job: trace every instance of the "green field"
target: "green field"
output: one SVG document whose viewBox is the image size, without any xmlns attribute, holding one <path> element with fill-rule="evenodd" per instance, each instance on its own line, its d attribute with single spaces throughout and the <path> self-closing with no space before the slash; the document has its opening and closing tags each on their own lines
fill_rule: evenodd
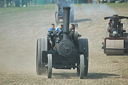
<svg viewBox="0 0 128 85">
<path fill-rule="evenodd" d="M 30 6 L 23 8 L 25 7 L 12 7 L 4 8 L 0 8 L 0 15 L 2 15 L 8 13 L 18 13 L 27 11 L 31 11 L 34 10 L 32 11 L 41 10 L 51 10 L 55 8 L 55 5 L 46 5 L 44 6 L 38 5 L 36 6 Z"/>
</svg>

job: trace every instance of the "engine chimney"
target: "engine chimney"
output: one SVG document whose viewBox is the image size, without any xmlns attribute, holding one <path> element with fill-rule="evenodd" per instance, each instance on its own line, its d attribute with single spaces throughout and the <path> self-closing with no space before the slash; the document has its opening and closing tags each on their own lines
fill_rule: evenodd
<svg viewBox="0 0 128 85">
<path fill-rule="evenodd" d="M 63 36 L 64 41 L 65 39 L 69 39 L 69 24 L 70 12 L 70 7 L 64 7 L 63 10 L 63 21 L 64 23 Z"/>
<path fill-rule="evenodd" d="M 64 12 L 63 16 L 64 20 L 63 18 L 64 22 L 64 26 L 63 33 L 63 40 L 59 43 L 57 47 L 57 52 L 58 50 L 59 55 L 66 57 L 69 57 L 72 53 L 74 49 L 74 44 L 73 43 L 70 39 L 69 30 L 69 23 L 70 11 L 70 7 L 64 7 L 63 10 L 63 14 Z"/>
</svg>

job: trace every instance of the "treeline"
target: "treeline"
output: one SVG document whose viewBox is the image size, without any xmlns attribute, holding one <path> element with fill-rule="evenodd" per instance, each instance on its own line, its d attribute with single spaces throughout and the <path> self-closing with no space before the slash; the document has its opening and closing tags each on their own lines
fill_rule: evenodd
<svg viewBox="0 0 128 85">
<path fill-rule="evenodd" d="M 0 0 L 0 7 L 8 6 L 6 7 L 14 6 L 19 7 L 20 5 L 24 6 L 22 5 L 27 5 L 25 6 L 30 5 L 36 5 L 49 4 L 56 4 L 57 0 Z M 77 4 L 86 3 L 90 2 L 91 4 L 92 0 L 66 0 L 70 2 L 70 3 Z"/>
<path fill-rule="evenodd" d="M 57 0 L 0 0 L 0 7 L 5 7 L 3 6 L 8 7 L 9 7 L 13 6 L 18 7 L 22 6 L 25 7 L 28 5 L 38 5 L 51 4 L 56 4 Z M 117 2 L 118 3 L 127 2 L 128 0 L 66 0 L 73 4 L 77 4 L 88 3 L 107 3 L 105 2 L 112 3 L 116 3 Z"/>
</svg>

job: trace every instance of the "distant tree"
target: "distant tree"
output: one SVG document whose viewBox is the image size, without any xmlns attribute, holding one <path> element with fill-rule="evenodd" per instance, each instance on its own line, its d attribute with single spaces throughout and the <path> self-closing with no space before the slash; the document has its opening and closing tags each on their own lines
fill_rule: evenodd
<svg viewBox="0 0 128 85">
<path fill-rule="evenodd" d="M 6 0 L 4 0 L 4 6 L 6 9 Z"/>
<path fill-rule="evenodd" d="M 77 0 L 77 5 L 79 2 L 79 0 Z"/>
</svg>

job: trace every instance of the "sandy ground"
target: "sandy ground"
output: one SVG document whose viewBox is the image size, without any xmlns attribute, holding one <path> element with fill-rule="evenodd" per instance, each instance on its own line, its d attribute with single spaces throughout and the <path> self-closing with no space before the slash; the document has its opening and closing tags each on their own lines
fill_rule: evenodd
<svg viewBox="0 0 128 85">
<path fill-rule="evenodd" d="M 89 72 L 88 76 L 83 79 L 79 79 L 79 78 L 76 74 L 76 70 L 59 70 L 53 69 L 53 74 L 52 79 L 47 79 L 45 75 L 40 76 L 36 75 L 36 68 L 35 64 L 36 52 L 36 43 L 37 37 L 46 37 L 47 31 L 50 26 L 51 23 L 55 23 L 54 16 L 54 12 L 55 12 L 54 8 L 47 10 L 36 10 L 38 11 L 33 10 L 25 11 L 27 12 L 10 13 L 0 16 L 0 85 L 61 85 L 114 85 L 128 85 L 128 56 L 126 55 L 114 56 L 107 56 L 104 54 L 102 48 L 101 50 L 103 38 L 104 38 L 109 35 L 106 31 L 108 21 L 106 21 L 102 18 L 105 16 L 110 16 L 114 14 L 124 15 L 128 15 L 128 6 L 127 8 L 113 9 L 106 5 L 98 5 L 100 6 L 94 5 L 89 5 L 85 7 L 83 4 L 82 6 L 75 6 L 75 23 L 78 23 L 78 27 L 80 28 L 76 29 L 82 34 L 82 37 L 85 37 L 89 39 Z M 123 20 L 124 24 L 124 26 L 128 32 L 128 20 Z"/>
</svg>

